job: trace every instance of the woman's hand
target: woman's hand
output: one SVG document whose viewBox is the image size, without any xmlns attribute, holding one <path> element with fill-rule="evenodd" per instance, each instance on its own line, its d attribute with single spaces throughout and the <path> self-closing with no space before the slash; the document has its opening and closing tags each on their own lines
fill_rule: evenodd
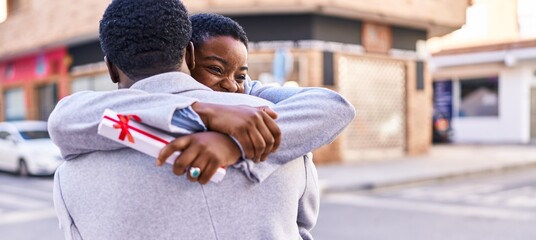
<svg viewBox="0 0 536 240">
<path fill-rule="evenodd" d="M 264 161 L 270 153 L 276 151 L 280 144 L 281 140 L 281 131 L 275 121 L 277 115 L 274 111 L 267 107 L 258 107 L 223 105 L 197 102 L 192 105 L 193 110 L 199 114 L 205 125 L 209 130 L 227 134 L 234 137 L 241 145 L 245 153 L 247 159 L 251 159 L 256 162 Z"/>
<path fill-rule="evenodd" d="M 173 172 L 177 175 L 182 175 L 191 167 L 196 167 L 201 170 L 201 174 L 196 179 L 188 174 L 188 178 L 192 181 L 197 181 L 202 184 L 207 184 L 212 177 L 220 167 L 232 165 L 238 161 L 241 156 L 240 150 L 236 143 L 227 135 L 210 131 L 208 132 L 194 133 L 177 138 L 168 144 L 161 150 L 156 162 L 159 167 L 176 151 L 182 152 L 175 160 L 173 166 Z"/>
</svg>

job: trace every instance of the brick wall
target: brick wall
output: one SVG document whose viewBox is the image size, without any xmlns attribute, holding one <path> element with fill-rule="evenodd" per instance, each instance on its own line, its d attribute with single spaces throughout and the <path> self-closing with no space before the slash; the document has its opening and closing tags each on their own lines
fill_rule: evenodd
<svg viewBox="0 0 536 240">
<path fill-rule="evenodd" d="M 95 39 L 98 35 L 98 25 L 104 11 L 110 1 L 108 0 L 81 0 L 77 1 L 65 0 L 44 1 L 40 0 L 27 0 L 23 8 L 8 16 L 7 20 L 0 24 L 0 59 L 8 57 L 14 54 L 19 54 L 43 48 L 49 48 L 72 42 L 82 41 L 85 39 Z"/>
</svg>

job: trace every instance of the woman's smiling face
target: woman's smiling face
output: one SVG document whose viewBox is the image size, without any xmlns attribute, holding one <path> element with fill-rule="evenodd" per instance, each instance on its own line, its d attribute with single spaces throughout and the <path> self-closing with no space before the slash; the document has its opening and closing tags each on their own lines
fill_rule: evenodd
<svg viewBox="0 0 536 240">
<path fill-rule="evenodd" d="M 211 37 L 202 43 L 201 47 L 194 49 L 195 53 L 195 67 L 190 70 L 192 77 L 204 85 L 216 91 L 229 92 L 244 93 L 244 83 L 248 71 L 247 60 L 247 48 L 242 42 L 229 36 L 218 36 Z"/>
</svg>

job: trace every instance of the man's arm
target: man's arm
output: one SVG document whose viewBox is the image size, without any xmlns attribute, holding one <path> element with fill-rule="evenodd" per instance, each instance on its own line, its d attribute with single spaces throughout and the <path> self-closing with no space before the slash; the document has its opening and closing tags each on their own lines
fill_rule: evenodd
<svg viewBox="0 0 536 240">
<path fill-rule="evenodd" d="M 125 146 L 121 144 L 105 138 L 97 134 L 97 128 L 105 109 L 109 108 L 118 113 L 129 114 L 134 114 L 140 117 L 143 123 L 159 129 L 167 130 L 171 128 L 171 119 L 176 109 L 186 108 L 196 101 L 196 99 L 177 95 L 167 94 L 149 94 L 140 90 L 125 89 L 116 91 L 102 92 L 85 91 L 76 93 L 61 100 L 57 105 L 49 117 L 48 122 L 48 129 L 52 139 L 57 146 L 61 149 L 63 157 L 67 160 L 70 160 L 78 155 L 100 150 L 104 151 L 125 148 Z M 190 133 L 191 131 L 174 127 L 174 132 L 182 134 Z"/>
<path fill-rule="evenodd" d="M 268 160 L 260 164 L 254 164 L 248 161 L 240 162 L 237 166 L 245 171 L 249 178 L 258 181 L 263 181 L 281 165 L 289 161 L 305 154 L 323 145 L 331 143 L 335 138 L 355 117 L 355 109 L 346 99 L 336 92 L 324 88 L 306 87 L 286 87 L 264 86 L 258 81 L 246 82 L 246 93 L 256 96 L 275 103 L 272 109 L 279 114 L 276 122 L 281 129 L 282 139 L 279 149 L 268 157 Z"/>
<path fill-rule="evenodd" d="M 176 112 L 190 107 L 199 114 L 206 126 L 210 128 L 214 127 L 232 136 L 245 146 L 245 156 L 259 160 L 265 152 L 278 147 L 280 140 L 280 134 L 279 129 L 272 118 L 276 117 L 275 113 L 245 106 L 230 106 L 197 102 L 196 99 L 168 93 L 148 93 L 142 90 L 128 89 L 116 90 L 118 91 L 102 92 L 84 91 L 72 95 L 61 100 L 49 117 L 49 129 L 52 139 L 60 148 L 65 159 L 69 160 L 79 155 L 99 150 L 103 151 L 120 149 L 126 147 L 121 144 L 112 141 L 101 136 L 97 135 L 97 127 L 105 109 L 109 108 L 120 114 L 132 114 L 138 116 L 142 121 L 141 123 L 154 127 L 167 132 L 181 135 L 204 130 L 199 130 L 199 125 L 182 125 L 178 127 L 173 124 L 176 117 L 188 117 L 188 115 L 177 115 Z M 271 148 L 267 146 L 266 142 L 271 142 Z"/>
</svg>

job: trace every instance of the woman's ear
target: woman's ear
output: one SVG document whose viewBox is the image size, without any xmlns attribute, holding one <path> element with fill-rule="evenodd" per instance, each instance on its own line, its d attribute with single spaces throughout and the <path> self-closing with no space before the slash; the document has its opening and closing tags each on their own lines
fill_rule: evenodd
<svg viewBox="0 0 536 240">
<path fill-rule="evenodd" d="M 104 59 L 105 62 L 111 79 L 113 83 L 118 83 L 120 79 L 119 78 L 119 74 L 115 65 L 105 56 Z"/>
<path fill-rule="evenodd" d="M 194 46 L 192 42 L 190 41 L 186 48 L 184 60 L 186 63 L 190 71 L 194 69 L 195 67 L 195 59 Z"/>
</svg>

